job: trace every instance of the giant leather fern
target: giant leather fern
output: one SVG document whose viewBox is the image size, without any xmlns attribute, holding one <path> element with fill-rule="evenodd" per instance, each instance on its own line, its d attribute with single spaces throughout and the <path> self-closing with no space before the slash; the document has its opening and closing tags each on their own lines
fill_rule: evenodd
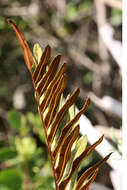
<svg viewBox="0 0 127 190">
<path fill-rule="evenodd" d="M 76 89 L 74 93 L 68 96 L 64 104 L 62 106 L 62 94 L 66 86 L 67 81 L 65 73 L 66 69 L 66 65 L 65 63 L 60 67 L 60 61 L 61 55 L 57 55 L 51 62 L 51 48 L 48 44 L 43 51 L 38 43 L 34 47 L 34 52 L 33 56 L 28 45 L 18 27 L 9 19 L 9 22 L 15 31 L 21 46 L 23 50 L 25 62 L 30 72 L 33 84 L 36 99 L 44 130 L 49 154 L 53 172 L 55 182 L 55 186 L 56 190 L 88 190 L 90 185 L 95 178 L 98 172 L 98 168 L 109 158 L 110 154 L 85 171 L 77 181 L 77 171 L 80 165 L 81 161 L 87 157 L 95 148 L 98 145 L 102 142 L 103 136 L 96 142 L 92 145 L 86 148 L 87 143 L 87 139 L 86 135 L 79 138 L 79 119 L 81 115 L 87 108 L 90 103 L 89 97 L 81 110 L 75 116 L 74 104 L 79 94 L 79 89 Z"/>
</svg>

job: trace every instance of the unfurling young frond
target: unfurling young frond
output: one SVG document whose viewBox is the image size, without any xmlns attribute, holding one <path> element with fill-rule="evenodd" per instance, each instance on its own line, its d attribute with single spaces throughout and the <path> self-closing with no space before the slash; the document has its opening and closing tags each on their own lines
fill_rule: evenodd
<svg viewBox="0 0 127 190">
<path fill-rule="evenodd" d="M 78 180 L 77 177 L 77 171 L 80 165 L 81 161 L 89 155 L 103 140 L 103 136 L 96 142 L 92 145 L 86 149 L 87 143 L 87 136 L 85 135 L 79 138 L 79 131 L 80 127 L 79 123 L 79 119 L 82 113 L 86 110 L 90 103 L 89 97 L 81 110 L 75 116 L 74 104 L 79 94 L 80 90 L 76 89 L 72 94 L 68 96 L 64 104 L 62 106 L 62 95 L 64 90 L 66 86 L 67 81 L 65 73 L 66 69 L 66 64 L 64 63 L 61 67 L 60 64 L 61 55 L 57 55 L 51 62 L 51 48 L 48 44 L 43 51 L 39 44 L 35 44 L 33 50 L 33 55 L 23 35 L 15 24 L 9 19 L 8 20 L 15 31 L 21 46 L 23 50 L 25 62 L 31 75 L 37 103 L 42 122 L 42 125 L 44 129 L 49 153 L 53 172 L 55 183 L 56 190 L 88 190 L 90 185 L 95 178 L 98 172 L 98 168 L 109 158 L 110 154 L 85 171 Z"/>
</svg>

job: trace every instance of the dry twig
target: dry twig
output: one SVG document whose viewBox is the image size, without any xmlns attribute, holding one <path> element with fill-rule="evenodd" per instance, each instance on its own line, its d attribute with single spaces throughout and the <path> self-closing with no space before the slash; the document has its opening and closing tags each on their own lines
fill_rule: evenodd
<svg viewBox="0 0 127 190">
<path fill-rule="evenodd" d="M 121 103 L 116 100 L 113 98 L 109 96 L 105 96 L 102 98 L 97 97 L 94 93 L 90 92 L 89 95 L 89 96 L 91 99 L 95 104 L 97 106 L 102 109 L 102 110 L 107 112 L 108 113 L 113 114 L 121 118 L 122 116 L 122 107 Z"/>
<path fill-rule="evenodd" d="M 115 1 L 117 0 L 102 0 L 105 4 L 106 5 L 111 7 L 112 8 L 119 9 L 117 10 L 122 10 L 122 1 L 120 0 Z"/>
</svg>

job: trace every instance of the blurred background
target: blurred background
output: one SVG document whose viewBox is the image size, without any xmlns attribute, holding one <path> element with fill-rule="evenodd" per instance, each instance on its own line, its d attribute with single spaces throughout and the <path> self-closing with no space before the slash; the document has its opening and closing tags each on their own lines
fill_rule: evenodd
<svg viewBox="0 0 127 190">
<path fill-rule="evenodd" d="M 112 164 L 108 163 L 101 167 L 99 173 L 91 190 L 122 190 L 121 179 L 121 175 L 119 171 L 120 164 L 118 164 L 121 159 L 121 147 L 122 143 L 121 134 L 121 117 L 122 113 L 121 102 L 121 94 L 122 88 L 121 81 L 122 77 L 121 74 L 122 64 L 121 60 L 122 54 L 122 47 L 121 43 L 122 39 L 122 4 L 121 0 L 51 0 L 0 0 L 0 63 L 1 67 L 0 72 L 0 190 L 50 190 L 54 188 L 54 183 L 43 131 L 34 96 L 31 79 L 28 71 L 25 65 L 23 55 L 17 39 L 15 33 L 7 22 L 7 18 L 12 19 L 18 26 L 23 33 L 32 51 L 34 43 L 38 42 L 43 48 L 48 44 L 52 47 L 52 57 L 59 53 L 63 54 L 61 63 L 67 62 L 67 77 L 68 83 L 64 95 L 65 97 L 76 88 L 80 87 L 80 95 L 76 105 L 79 109 L 83 106 L 85 99 L 89 96 L 91 100 L 91 104 L 85 113 L 84 126 L 86 120 L 90 122 L 92 133 L 87 130 L 88 139 L 91 144 L 91 135 L 95 130 L 99 133 L 105 135 L 106 140 L 110 145 L 110 151 L 116 152 L 117 170 Z M 100 159 L 101 150 L 95 151 L 86 159 L 82 162 L 79 174 Z M 85 133 L 81 129 L 81 134 Z M 103 147 L 103 151 L 106 149 Z"/>
</svg>

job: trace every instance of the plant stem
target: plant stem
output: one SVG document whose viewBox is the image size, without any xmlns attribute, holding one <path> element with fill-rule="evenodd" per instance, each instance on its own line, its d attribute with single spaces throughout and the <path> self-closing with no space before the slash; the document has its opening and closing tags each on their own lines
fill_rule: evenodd
<svg viewBox="0 0 127 190">
<path fill-rule="evenodd" d="M 31 74 L 32 79 L 34 90 L 36 95 L 36 99 L 40 114 L 42 122 L 45 135 L 46 139 L 46 143 L 48 148 L 49 155 L 52 168 L 54 178 L 55 184 L 55 189 L 58 190 L 59 190 L 57 183 L 56 184 L 57 179 L 55 170 L 53 160 L 51 149 L 50 145 L 47 139 L 49 139 L 47 137 L 47 133 L 44 121 L 43 120 L 43 116 L 42 116 L 39 102 L 39 98 L 40 98 L 35 86 L 35 84 L 33 80 L 32 73 Z"/>
</svg>

